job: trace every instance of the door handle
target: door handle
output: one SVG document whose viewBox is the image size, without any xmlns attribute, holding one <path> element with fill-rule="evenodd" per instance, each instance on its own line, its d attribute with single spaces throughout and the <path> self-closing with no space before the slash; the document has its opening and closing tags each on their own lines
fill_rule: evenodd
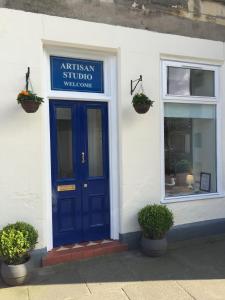
<svg viewBox="0 0 225 300">
<path fill-rule="evenodd" d="M 85 153 L 83 151 L 81 154 L 81 163 L 84 164 L 85 162 Z"/>
</svg>

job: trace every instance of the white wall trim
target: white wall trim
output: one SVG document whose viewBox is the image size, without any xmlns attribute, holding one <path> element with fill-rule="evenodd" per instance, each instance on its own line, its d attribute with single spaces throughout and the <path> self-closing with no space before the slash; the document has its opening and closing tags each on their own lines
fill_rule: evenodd
<svg viewBox="0 0 225 300">
<path fill-rule="evenodd" d="M 198 200 L 202 200 L 218 198 L 224 198 L 224 193 L 222 187 L 222 144 L 221 140 L 222 136 L 221 119 L 221 100 L 222 95 L 220 87 L 221 84 L 220 69 L 218 65 L 214 64 L 209 65 L 195 62 L 195 63 L 184 61 L 186 62 L 181 61 L 165 60 L 161 59 L 160 65 L 161 69 L 160 73 L 161 75 L 161 83 L 160 88 L 161 102 L 160 106 L 161 110 L 161 173 L 161 203 L 167 204 L 171 203 Z M 165 163 L 164 148 L 165 148 L 164 141 L 164 103 L 180 103 L 199 104 L 216 105 L 216 125 L 217 163 L 217 193 L 194 195 L 168 197 L 165 197 Z M 215 97 L 174 96 L 167 95 L 167 66 L 175 66 L 179 67 L 183 66 L 190 67 L 199 67 L 204 70 L 213 70 L 215 73 Z"/>
<path fill-rule="evenodd" d="M 216 199 L 223 198 L 225 197 L 225 193 L 213 193 L 209 194 L 204 194 L 196 195 L 173 197 L 165 198 L 161 200 L 161 203 L 165 204 L 181 202 L 185 202 L 192 201 L 201 200 Z"/>
<path fill-rule="evenodd" d="M 76 48 L 66 48 L 44 45 L 44 64 L 43 68 L 44 72 L 43 77 L 43 83 L 45 102 L 42 109 L 43 113 L 44 123 L 43 129 L 45 138 L 44 143 L 44 174 L 44 189 L 43 198 L 45 202 L 46 216 L 46 226 L 45 230 L 46 234 L 45 238 L 47 245 L 47 250 L 53 249 L 53 237 L 52 214 L 52 198 L 51 175 L 50 133 L 49 110 L 49 103 L 50 99 L 76 100 L 87 101 L 103 101 L 108 103 L 109 136 L 109 159 L 110 181 L 110 217 L 111 229 L 110 233 L 112 239 L 119 239 L 119 186 L 119 164 L 118 141 L 117 96 L 117 58 L 114 53 L 100 52 L 87 50 L 83 50 Z M 104 74 L 105 90 L 104 94 L 74 92 L 52 91 L 50 87 L 50 55 L 62 56 L 78 58 L 84 58 L 100 60 L 104 60 Z"/>
<path fill-rule="evenodd" d="M 218 85 L 218 66 L 199 63 L 183 62 L 174 61 L 162 60 L 162 83 L 161 87 L 163 91 L 162 95 L 162 99 L 167 101 L 171 100 L 172 102 L 179 101 L 177 102 L 184 101 L 188 102 L 191 101 L 194 103 L 199 103 L 203 102 L 206 103 L 213 102 L 215 103 L 218 98 L 218 92 L 219 94 Z M 171 95 L 167 94 L 167 68 L 168 66 L 184 68 L 189 68 L 214 71 L 215 73 L 214 83 L 215 89 L 215 97 L 209 97 L 191 96 L 175 95 Z"/>
</svg>

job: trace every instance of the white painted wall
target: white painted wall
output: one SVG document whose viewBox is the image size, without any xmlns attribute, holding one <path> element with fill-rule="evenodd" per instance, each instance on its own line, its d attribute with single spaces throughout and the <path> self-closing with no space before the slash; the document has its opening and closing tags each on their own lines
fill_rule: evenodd
<svg viewBox="0 0 225 300">
<path fill-rule="evenodd" d="M 16 98 L 19 91 L 24 88 L 24 77 L 27 67 L 31 66 L 31 78 L 35 92 L 41 95 L 46 95 L 44 75 L 45 70 L 44 47 L 51 44 L 56 46 L 89 49 L 116 53 L 118 58 L 118 111 L 119 139 L 118 143 L 120 166 L 120 233 L 138 231 L 137 216 L 138 210 L 148 203 L 160 203 L 162 195 L 161 184 L 161 113 L 160 58 L 174 59 L 217 64 L 223 64 L 225 56 L 223 43 L 152 32 L 69 19 L 4 9 L 0 9 L 0 88 L 1 92 L 0 111 L 0 165 L 1 169 L 0 186 L 0 227 L 8 223 L 18 220 L 25 220 L 35 225 L 40 233 L 39 247 L 44 247 L 48 244 L 49 234 L 49 222 L 47 209 L 51 200 L 49 195 L 50 183 L 46 174 L 49 170 L 48 134 L 49 130 L 46 115 L 48 102 L 46 101 L 36 114 L 26 114 L 16 102 Z M 168 204 L 175 214 L 175 223 L 180 224 L 225 217 L 225 198 L 218 198 Z M 145 92 L 155 101 L 154 106 L 147 115 L 139 115 L 135 113 L 131 104 L 130 87 L 130 80 L 138 78 L 141 73 L 143 75 Z M 222 129 L 221 136 L 223 153 L 222 157 L 224 166 L 225 133 Z M 225 112 L 224 97 L 224 88 L 221 84 L 222 112 Z M 224 79 L 225 70 L 223 65 L 220 79 Z M 224 191 L 225 183 L 223 178 L 222 185 Z M 224 119 L 221 128 L 225 128 Z"/>
</svg>

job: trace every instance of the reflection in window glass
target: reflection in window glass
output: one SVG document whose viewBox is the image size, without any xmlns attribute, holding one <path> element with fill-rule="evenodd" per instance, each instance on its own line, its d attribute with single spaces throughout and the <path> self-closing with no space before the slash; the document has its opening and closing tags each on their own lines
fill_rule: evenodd
<svg viewBox="0 0 225 300">
<path fill-rule="evenodd" d="M 190 69 L 186 68 L 168 67 L 168 94 L 173 95 L 181 95 L 186 96 L 190 95 Z"/>
<path fill-rule="evenodd" d="M 191 69 L 191 75 L 190 80 L 191 80 L 190 84 L 191 88 L 191 95 L 196 96 L 207 96 L 212 97 L 215 95 L 214 80 L 214 71 L 206 70 Z"/>
<path fill-rule="evenodd" d="M 164 131 L 165 155 L 165 185 L 166 197 L 190 195 L 194 194 L 209 193 L 217 192 L 216 163 L 216 107 L 213 105 L 190 104 L 165 103 Z M 208 191 L 206 188 L 202 189 L 200 185 L 201 175 L 203 173 L 208 173 L 210 177 L 210 181 L 208 185 Z"/>
<path fill-rule="evenodd" d="M 190 96 L 215 97 L 215 83 L 214 85 L 215 72 L 210 70 L 195 69 L 176 67 L 169 66 L 167 70 L 167 94 L 171 95 L 184 96 Z"/>
<path fill-rule="evenodd" d="M 73 176 L 73 168 L 72 147 L 72 130 L 71 109 L 69 108 L 56 108 L 57 130 L 57 147 L 58 169 L 58 179 L 63 178 L 72 178 Z"/>
<path fill-rule="evenodd" d="M 88 127 L 88 155 L 89 171 L 89 175 L 90 177 L 103 176 L 103 167 L 102 146 L 102 114 L 100 109 L 88 109 L 87 111 Z"/>
</svg>

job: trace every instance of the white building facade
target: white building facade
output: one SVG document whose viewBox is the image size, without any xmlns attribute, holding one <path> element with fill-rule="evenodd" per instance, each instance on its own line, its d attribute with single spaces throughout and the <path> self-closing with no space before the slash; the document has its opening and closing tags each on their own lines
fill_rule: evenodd
<svg viewBox="0 0 225 300">
<path fill-rule="evenodd" d="M 0 184 L 1 195 L 0 202 L 0 226 L 20 220 L 33 224 L 39 231 L 39 243 L 37 248 L 50 250 L 54 247 L 70 243 L 104 238 L 119 239 L 133 246 L 137 243 L 140 229 L 137 220 L 137 212 L 147 204 L 155 203 L 167 205 L 174 212 L 175 226 L 170 235 L 171 241 L 205 235 L 222 233 L 225 227 L 225 187 L 224 172 L 225 144 L 224 117 L 225 107 L 224 98 L 225 54 L 223 42 L 174 35 L 32 13 L 1 8 L 0 13 L 1 76 L 0 133 L 0 162 L 2 173 Z M 16 101 L 17 94 L 24 89 L 26 68 L 30 66 L 30 78 L 33 90 L 45 99 L 36 114 L 27 114 Z M 129 81 L 138 79 L 141 74 L 144 93 L 155 102 L 146 114 L 137 114 L 133 107 Z M 93 75 L 97 89 L 88 90 L 89 77 Z M 60 65 L 54 62 L 54 58 L 60 60 Z M 67 89 L 60 84 L 67 82 Z M 139 84 L 135 92 L 141 91 Z"/>
</svg>

